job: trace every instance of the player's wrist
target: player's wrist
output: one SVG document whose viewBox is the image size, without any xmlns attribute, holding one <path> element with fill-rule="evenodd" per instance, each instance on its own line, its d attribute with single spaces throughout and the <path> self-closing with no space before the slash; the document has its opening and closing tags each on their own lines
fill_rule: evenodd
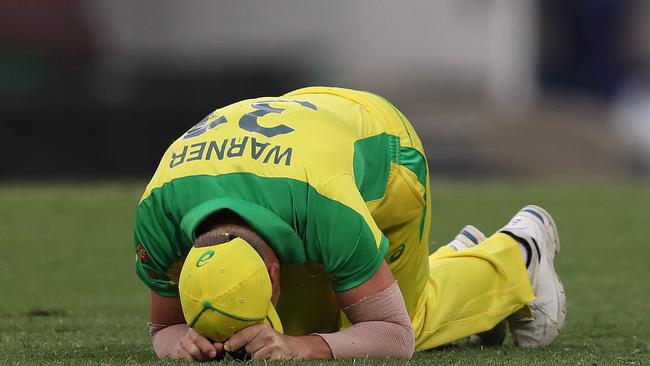
<svg viewBox="0 0 650 366">
<path fill-rule="evenodd" d="M 294 341 L 293 347 L 297 355 L 298 359 L 312 360 L 321 359 L 333 359 L 333 355 L 329 346 L 324 339 L 317 335 L 307 335 L 309 336 L 293 337 Z"/>
</svg>

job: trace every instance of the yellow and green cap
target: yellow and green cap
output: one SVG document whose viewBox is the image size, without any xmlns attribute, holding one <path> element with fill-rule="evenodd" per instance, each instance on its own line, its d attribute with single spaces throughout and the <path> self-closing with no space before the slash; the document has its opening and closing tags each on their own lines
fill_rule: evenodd
<svg viewBox="0 0 650 366">
<path fill-rule="evenodd" d="M 239 330 L 257 323 L 266 322 L 279 332 L 283 331 L 280 319 L 271 301 L 272 289 L 271 282 L 264 262 L 257 252 L 243 239 L 236 238 L 226 243 L 205 247 L 192 247 L 184 263 L 179 280 L 179 290 L 182 309 L 187 323 L 206 337 L 216 342 L 223 342 Z"/>
</svg>

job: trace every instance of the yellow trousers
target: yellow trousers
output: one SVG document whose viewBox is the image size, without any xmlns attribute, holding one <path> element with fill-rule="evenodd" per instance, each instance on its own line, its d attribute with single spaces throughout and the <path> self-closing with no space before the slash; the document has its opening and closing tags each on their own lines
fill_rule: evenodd
<svg viewBox="0 0 650 366">
<path fill-rule="evenodd" d="M 389 241 L 389 249 L 385 259 L 398 282 L 416 334 L 416 350 L 430 349 L 490 329 L 502 320 L 532 301 L 534 297 L 517 242 L 505 234 L 495 234 L 475 247 L 458 252 L 445 246 L 429 256 L 428 250 L 431 219 L 431 200 L 428 169 L 422 145 L 415 131 L 404 115 L 383 98 L 370 93 L 339 89 L 331 92 L 355 101 L 372 111 L 378 123 L 382 123 L 390 135 L 395 136 L 399 146 L 390 146 L 398 155 L 391 167 L 384 198 L 367 203 L 373 218 Z M 316 263 L 282 267 L 282 295 L 278 308 L 286 334 L 295 335 L 333 331 L 350 324 L 338 310 L 327 274 Z"/>
<path fill-rule="evenodd" d="M 534 297 L 523 262 L 519 247 L 513 239 L 504 234 L 496 234 L 474 248 L 457 252 L 449 247 L 443 247 L 429 257 L 429 277 L 421 299 L 422 304 L 411 317 L 416 334 L 416 350 L 424 350 L 436 347 L 492 328 L 499 322 L 532 301 Z"/>
</svg>

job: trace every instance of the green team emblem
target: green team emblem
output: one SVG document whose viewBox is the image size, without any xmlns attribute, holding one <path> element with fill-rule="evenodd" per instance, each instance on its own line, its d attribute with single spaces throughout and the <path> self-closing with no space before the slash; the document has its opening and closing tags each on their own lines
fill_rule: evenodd
<svg viewBox="0 0 650 366">
<path fill-rule="evenodd" d="M 388 262 L 391 263 L 395 262 L 397 260 L 401 257 L 405 250 L 405 244 L 401 244 L 390 256 Z"/>
<path fill-rule="evenodd" d="M 207 251 L 200 256 L 196 263 L 196 267 L 200 267 L 203 265 L 214 256 L 215 252 L 214 250 L 211 250 Z"/>
</svg>

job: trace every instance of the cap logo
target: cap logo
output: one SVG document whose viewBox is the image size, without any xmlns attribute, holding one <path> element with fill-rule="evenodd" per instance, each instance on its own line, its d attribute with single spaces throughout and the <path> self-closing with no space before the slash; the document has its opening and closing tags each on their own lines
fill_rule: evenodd
<svg viewBox="0 0 650 366">
<path fill-rule="evenodd" d="M 202 266 L 214 256 L 215 252 L 214 250 L 209 250 L 202 254 L 198 259 L 196 263 L 196 267 L 200 267 Z"/>
</svg>

